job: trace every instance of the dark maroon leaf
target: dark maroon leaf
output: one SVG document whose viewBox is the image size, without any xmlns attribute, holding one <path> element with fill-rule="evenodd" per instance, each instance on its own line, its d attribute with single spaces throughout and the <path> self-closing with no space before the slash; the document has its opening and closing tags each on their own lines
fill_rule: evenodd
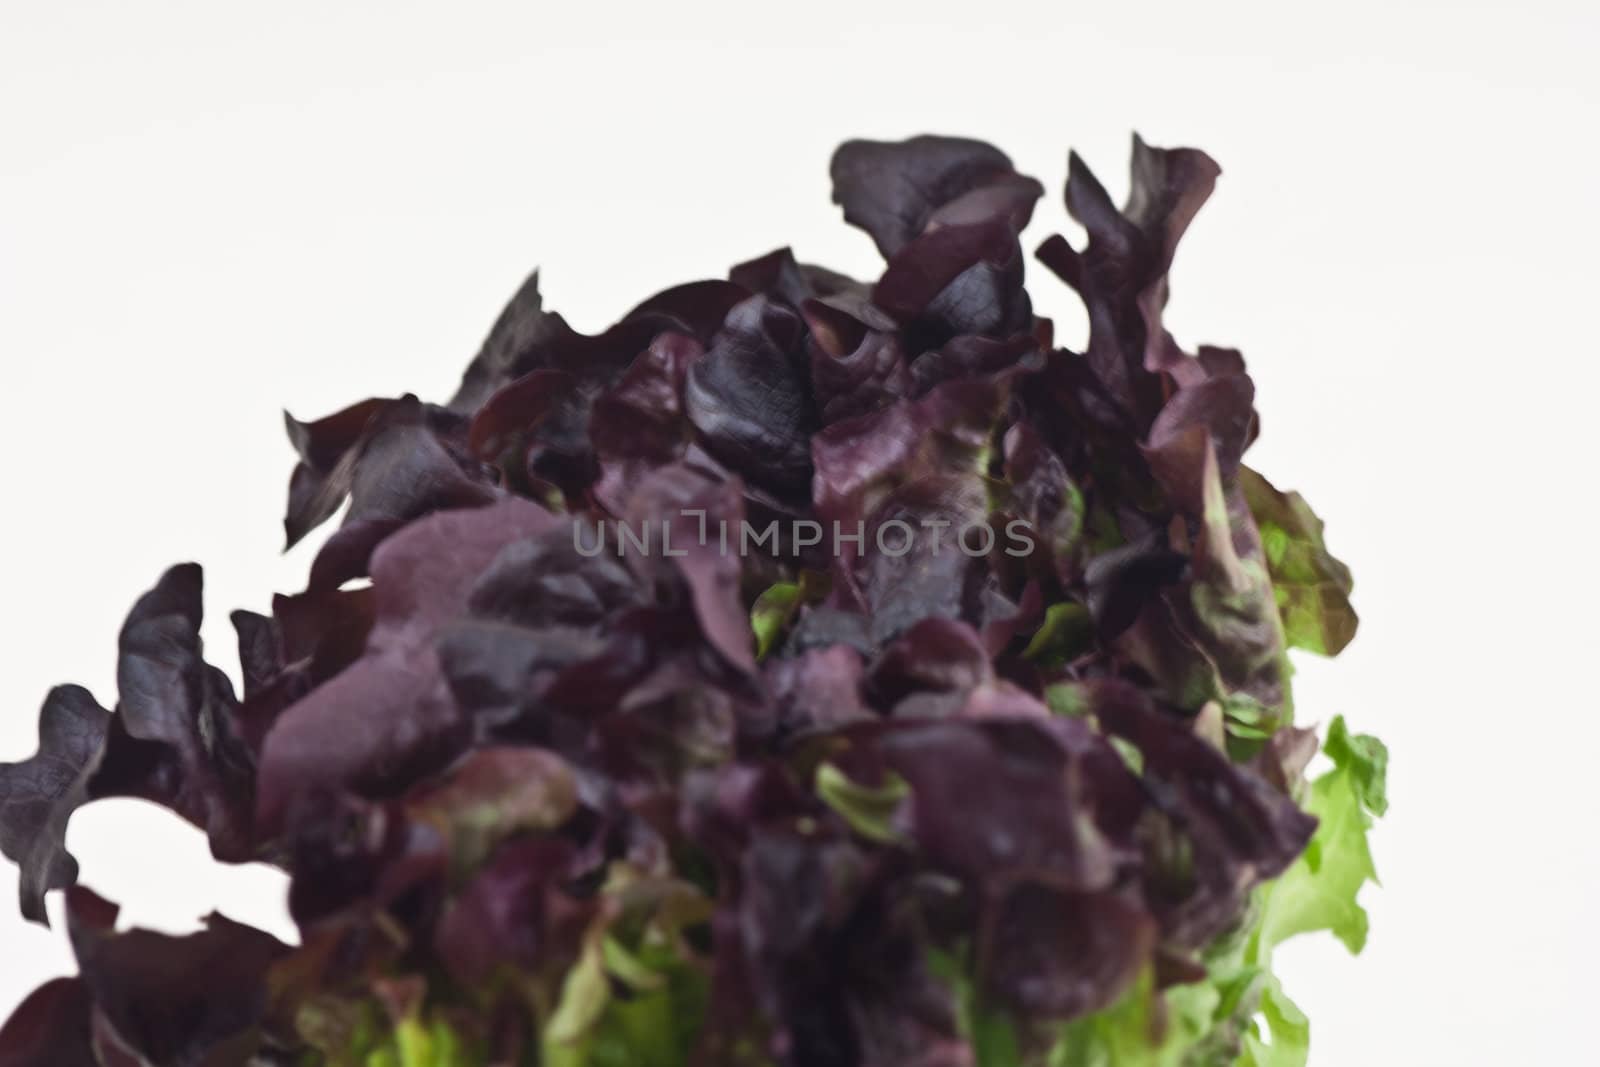
<svg viewBox="0 0 1600 1067">
<path fill-rule="evenodd" d="M 621 514 L 629 495 L 649 470 L 680 458 L 693 431 L 685 413 L 683 394 L 689 367 L 702 357 L 704 350 L 698 341 L 676 332 L 663 333 L 634 361 L 617 385 L 597 398 L 590 415 L 589 432 L 600 467 L 600 478 L 592 490 L 596 500 L 612 514 Z"/>
<path fill-rule="evenodd" d="M 453 410 L 469 414 L 475 411 L 501 386 L 528 370 L 541 349 L 569 338 L 574 333 L 559 315 L 545 312 L 539 286 L 539 273 L 535 270 L 523 283 L 497 319 L 465 374 L 459 390 L 450 405 Z"/>
<path fill-rule="evenodd" d="M 177 938 L 145 931 L 115 932 L 116 908 L 80 886 L 69 893 L 69 926 L 83 981 L 94 1002 L 97 1017 L 123 1048 L 149 1062 L 184 1067 L 246 1061 L 259 1043 L 259 1029 L 268 1009 L 269 990 L 266 979 L 269 967 L 288 953 L 288 947 L 266 934 L 214 914 L 201 932 Z"/>
<path fill-rule="evenodd" d="M 16 1010 L 0 1032 L 0 1067 L 104 1067 L 94 1055 L 91 1032 L 92 1003 L 87 989 L 80 978 L 61 978 L 48 983 L 31 994 Z"/>
<path fill-rule="evenodd" d="M 573 847 L 562 839 L 532 838 L 509 843 L 471 880 L 442 917 L 435 938 L 435 950 L 454 979 L 469 988 L 486 984 L 501 967 L 525 974 L 550 969 L 555 961 L 572 958 L 578 937 L 595 910 L 594 905 L 570 898 L 560 888 L 568 880 L 573 858 Z"/>
<path fill-rule="evenodd" d="M 1023 287 L 1023 260 L 1014 231 L 1003 221 L 991 220 L 933 230 L 906 245 L 893 256 L 873 292 L 873 302 L 904 330 L 906 350 L 914 357 L 965 334 L 1000 338 L 1031 330 L 1032 305 Z"/>
<path fill-rule="evenodd" d="M 843 205 L 845 220 L 869 232 L 887 259 L 929 229 L 1000 219 L 1015 233 L 1024 228 L 1043 189 L 1037 181 L 1015 173 L 1008 156 L 986 143 L 969 139 L 923 135 L 901 142 L 848 141 L 836 150 L 830 167 L 836 203 Z"/>
<path fill-rule="evenodd" d="M 577 380 L 565 371 L 550 369 L 537 369 L 515 380 L 491 395 L 473 417 L 468 434 L 468 445 L 480 458 L 492 459 L 506 449 L 515 437 L 533 432 L 541 421 L 561 407 L 577 389 Z"/>
<path fill-rule="evenodd" d="M 1128 818 L 1134 783 L 1114 752 L 1080 720 L 1053 720 L 1047 717 L 986 717 L 908 724 L 884 734 L 880 744 L 884 760 L 910 783 L 913 797 L 911 834 L 935 866 L 993 891 L 1025 881 L 1077 892 L 1094 892 L 1110 888 L 1120 872 L 1136 861 Z"/>
<path fill-rule="evenodd" d="M 1159 320 L 1168 295 L 1166 275 L 1180 238 L 1212 190 L 1220 170 L 1204 153 L 1190 149 L 1154 149 L 1135 136 L 1130 194 L 1126 207 L 1118 212 L 1108 194 L 1076 153 L 1071 154 L 1066 199 L 1069 212 L 1089 233 L 1089 244 L 1080 254 L 1059 237 L 1051 237 L 1038 251 L 1039 258 L 1080 293 L 1089 311 L 1091 330 L 1087 360 L 1107 390 L 1141 429 L 1148 425 L 1163 400 L 1160 385 L 1152 372 L 1166 362 L 1168 339 Z"/>
<path fill-rule="evenodd" d="M 132 795 L 163 803 L 208 832 L 214 854 L 234 862 L 254 858 L 255 844 L 251 794 L 254 776 L 239 733 L 236 698 L 227 676 L 203 660 L 200 636 L 203 574 L 198 566 L 187 564 L 172 568 L 135 605 L 121 630 L 117 673 L 120 701 L 105 766 L 91 787 L 95 795 Z"/>
<path fill-rule="evenodd" d="M 385 541 L 373 559 L 376 622 L 361 658 L 287 710 L 264 740 L 256 810 L 266 827 L 279 827 L 292 796 L 303 791 L 347 787 L 384 792 L 413 775 L 446 762 L 466 740 L 467 725 L 441 674 L 434 642 L 440 627 L 465 614 L 475 581 L 509 542 L 553 528 L 556 520 L 537 506 L 512 498 L 489 507 L 431 515 Z"/>
<path fill-rule="evenodd" d="M 659 330 L 677 329 L 707 345 L 722 327 L 732 309 L 751 295 L 751 289 L 736 282 L 711 279 L 687 283 L 662 291 L 638 305 L 622 319 L 626 323 L 649 322 Z"/>
<path fill-rule="evenodd" d="M 752 298 L 735 308 L 703 357 L 690 366 L 685 394 L 686 410 L 710 453 L 749 480 L 781 493 L 805 489 L 811 476 L 810 435 L 818 424 L 805 357 L 805 327 L 798 314 L 762 298 Z"/>
<path fill-rule="evenodd" d="M 0 764 L 0 850 L 20 868 L 21 911 L 32 921 L 47 922 L 44 901 L 47 892 L 76 883 L 78 864 L 65 849 L 66 826 L 75 810 L 90 799 L 89 782 L 102 760 L 111 713 L 100 707 L 88 691 L 76 686 L 62 686 L 49 693 L 39 717 L 39 752 L 24 762 Z"/>
<path fill-rule="evenodd" d="M 801 306 L 811 335 L 811 374 L 821 422 L 825 425 L 856 415 L 864 415 L 880 409 L 911 392 L 910 372 L 897 334 L 871 328 L 853 316 L 821 302 L 809 301 Z"/>
<path fill-rule="evenodd" d="M 1125 682 L 1104 680 L 1096 684 L 1092 703 L 1095 714 L 1110 732 L 1134 744 L 1143 756 L 1150 806 L 1163 817 L 1163 831 L 1153 854 L 1145 892 L 1168 940 L 1191 949 L 1203 945 L 1236 921 L 1252 886 L 1278 875 L 1303 851 L 1317 825 L 1317 819 L 1299 810 L 1292 800 L 1245 767 L 1235 764 L 1191 729 L 1158 711 L 1146 695 Z M 1177 851 L 1158 847 L 1174 836 L 1189 845 Z M 1184 857 L 1179 863 L 1164 858 L 1175 854 Z"/>
<path fill-rule="evenodd" d="M 370 429 L 397 401 L 375 398 L 360 402 L 319 420 L 302 422 L 285 412 L 285 423 L 290 440 L 301 460 L 291 476 L 288 513 L 284 523 L 290 548 L 335 513 L 347 492 L 356 449 Z"/>
<path fill-rule="evenodd" d="M 1156 938 L 1155 925 L 1140 905 L 1111 893 L 1078 894 L 1028 883 L 1010 891 L 996 907 L 983 962 L 985 984 L 1005 1005 L 1029 1018 L 1070 1019 L 1111 1006 L 1129 986 L 1148 963 Z"/>
<path fill-rule="evenodd" d="M 767 685 L 778 710 L 778 729 L 787 736 L 833 730 L 872 719 L 872 713 L 863 702 L 861 691 L 863 667 L 861 654 L 846 644 L 835 644 L 827 647 L 810 649 L 790 657 L 773 660 L 765 669 Z"/>
<path fill-rule="evenodd" d="M 849 313 L 863 315 L 880 329 L 892 326 L 880 315 L 874 316 L 870 304 L 870 285 L 821 267 L 796 261 L 791 250 L 786 247 L 731 268 L 730 279 L 750 292 L 779 300 L 797 309 L 812 299 Z"/>
</svg>

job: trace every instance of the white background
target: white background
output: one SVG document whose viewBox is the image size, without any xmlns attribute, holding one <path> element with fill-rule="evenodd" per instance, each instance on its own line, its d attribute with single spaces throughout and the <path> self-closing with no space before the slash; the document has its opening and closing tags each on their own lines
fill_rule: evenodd
<svg viewBox="0 0 1600 1067">
<path fill-rule="evenodd" d="M 212 657 L 234 667 L 227 611 L 300 587 L 309 553 L 280 557 L 280 518 L 290 458 L 278 410 L 314 417 L 373 393 L 445 398 L 500 305 L 531 266 L 544 266 L 548 304 L 592 330 L 654 291 L 791 242 L 802 257 L 870 277 L 877 255 L 830 203 L 825 163 L 838 139 L 948 131 L 990 138 L 1051 187 L 1027 241 L 1069 226 L 1058 195 L 1071 145 L 1121 194 L 1129 134 L 1208 149 L 1225 173 L 1178 255 L 1169 321 L 1181 341 L 1239 345 L 1250 360 L 1265 424 L 1253 461 L 1278 483 L 1304 490 L 1357 575 L 1362 633 L 1339 662 L 1303 662 L 1298 703 L 1307 719 L 1341 713 L 1392 746 L 1392 812 L 1375 837 L 1384 890 L 1370 891 L 1371 945 L 1354 961 L 1329 937 L 1283 950 L 1284 985 L 1312 1017 L 1317 1067 L 1592 1063 L 1591 1020 L 1600 947 L 1600 851 L 1593 769 L 1597 722 L 1594 294 L 1600 285 L 1594 4 L 1563 3 L 955 4 L 549 6 L 4 2 L 0 19 L 0 560 L 0 760 L 32 753 L 36 707 L 51 684 L 76 679 L 113 702 L 114 640 L 123 612 L 171 561 L 206 564 Z M 131 920 L 181 931 L 212 907 L 285 933 L 281 878 L 263 870 L 213 868 L 199 835 L 163 812 L 116 801 L 81 812 L 69 834 L 89 885 L 124 903 Z M 0 905 L 0 1016 L 39 981 L 72 968 L 61 934 L 27 926 Z M 1076 346 L 1085 326 L 1066 289 L 1034 269 L 1038 305 Z M 0 901 L 10 901 L 16 876 L 5 864 Z"/>
</svg>

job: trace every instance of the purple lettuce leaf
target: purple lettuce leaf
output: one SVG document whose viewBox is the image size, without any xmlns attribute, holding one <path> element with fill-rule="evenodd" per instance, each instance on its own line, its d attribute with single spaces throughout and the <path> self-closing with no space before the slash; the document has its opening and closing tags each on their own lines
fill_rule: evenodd
<svg viewBox="0 0 1600 1067">
<path fill-rule="evenodd" d="M 23 762 L 0 764 L 0 851 L 18 865 L 20 872 L 21 911 L 27 919 L 46 922 L 44 899 L 49 891 L 76 884 L 78 863 L 65 849 L 66 827 L 74 811 L 90 799 L 90 782 L 102 759 L 111 717 L 86 690 L 76 686 L 60 686 L 48 695 L 39 717 L 39 752 Z"/>
<path fill-rule="evenodd" d="M 892 257 L 917 237 L 933 229 L 999 218 L 1015 233 L 1023 229 L 1044 189 L 1037 181 L 1017 173 L 1006 155 L 989 144 L 964 138 L 919 136 L 901 142 L 849 141 L 837 148 L 830 165 L 834 200 L 843 206 L 846 221 L 867 231 L 886 258 Z"/>
<path fill-rule="evenodd" d="M 82 978 L 59 978 L 40 987 L 20 1004 L 0 1031 L 0 1067 L 105 1067 L 95 1055 L 91 1027 L 92 1000 Z"/>
<path fill-rule="evenodd" d="M 1163 938 L 1175 947 L 1200 948 L 1237 922 L 1252 887 L 1281 873 L 1301 854 L 1316 827 L 1316 819 L 1297 808 L 1291 799 L 1194 732 L 1157 709 L 1147 695 L 1124 682 L 1107 679 L 1096 684 L 1092 698 L 1094 714 L 1109 733 L 1134 745 L 1142 758 L 1142 776 L 1154 819 L 1146 860 L 1152 867 L 1145 880 L 1147 902 L 1162 926 Z"/>
<path fill-rule="evenodd" d="M 1179 240 L 1212 190 L 1221 169 L 1203 153 L 1192 149 L 1152 149 L 1135 135 L 1129 200 L 1119 212 L 1106 191 L 1075 152 L 1070 156 L 1066 200 L 1069 213 L 1089 232 L 1088 246 L 1080 253 L 1059 236 L 1050 238 L 1038 250 L 1038 258 L 1078 292 L 1088 308 L 1091 328 L 1087 362 L 1106 390 L 1139 432 L 1147 428 L 1162 400 L 1161 384 L 1155 376 L 1167 338 L 1159 317 L 1168 297 L 1167 273 Z"/>
<path fill-rule="evenodd" d="M 521 500 L 509 499 L 486 508 L 443 512 L 425 518 L 384 542 L 373 559 L 375 622 L 361 658 L 283 712 L 263 741 L 256 813 L 269 832 L 280 827 L 292 798 L 308 791 L 349 788 L 382 794 L 415 775 L 450 761 L 468 741 L 471 729 L 449 693 L 435 645 L 441 627 L 465 614 L 474 582 L 509 542 L 550 529 L 557 521 L 541 508 Z"/>
<path fill-rule="evenodd" d="M 703 357 L 690 365 L 684 399 L 687 413 L 709 452 L 747 480 L 782 494 L 808 488 L 812 474 L 810 439 L 818 424 L 805 355 L 805 322 L 791 310 L 762 298 L 753 298 L 735 308 Z"/>
<path fill-rule="evenodd" d="M 83 983 L 94 1004 L 94 1046 L 103 1063 L 120 1055 L 139 1058 L 133 1061 L 188 1067 L 246 1062 L 262 1043 L 262 1026 L 268 1019 L 271 993 L 266 980 L 270 966 L 287 955 L 290 949 L 269 935 L 214 914 L 202 931 L 179 938 L 145 931 L 115 932 L 117 908 L 82 887 L 68 893 L 69 928 Z"/>
</svg>

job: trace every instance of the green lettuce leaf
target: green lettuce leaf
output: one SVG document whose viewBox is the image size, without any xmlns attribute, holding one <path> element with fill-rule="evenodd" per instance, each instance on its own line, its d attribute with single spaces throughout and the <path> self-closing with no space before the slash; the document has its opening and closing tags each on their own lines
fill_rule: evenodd
<svg viewBox="0 0 1600 1067">
<path fill-rule="evenodd" d="M 1278 980 L 1270 975 L 1265 975 L 1259 992 L 1258 1015 L 1271 1035 L 1270 1044 L 1264 1041 L 1261 1024 L 1254 1024 L 1244 1036 L 1244 1050 L 1237 1063 L 1241 1067 L 1305 1067 L 1309 1053 L 1310 1031 L 1309 1020 L 1283 992 Z"/>
<path fill-rule="evenodd" d="M 1359 620 L 1349 601 L 1354 584 L 1348 567 L 1328 553 L 1323 540 L 1323 524 L 1298 493 L 1279 491 L 1257 472 L 1241 466 L 1238 482 L 1258 527 L 1287 641 L 1292 646 L 1329 656 L 1337 654 L 1351 641 Z"/>
<path fill-rule="evenodd" d="M 1367 937 L 1367 914 L 1356 898 L 1365 882 L 1378 880 L 1366 837 L 1375 816 L 1387 808 L 1384 783 L 1388 751 L 1375 737 L 1349 735 L 1341 716 L 1330 725 L 1325 751 L 1336 766 L 1313 783 L 1305 807 L 1319 819 L 1319 828 L 1302 857 L 1282 877 L 1262 890 L 1262 913 L 1250 954 L 1252 961 L 1266 966 L 1273 948 L 1296 934 L 1330 930 L 1354 953 L 1360 953 Z"/>
<path fill-rule="evenodd" d="M 866 786 L 852 780 L 833 764 L 824 762 L 818 767 L 815 786 L 819 797 L 857 832 L 873 841 L 886 844 L 902 843 L 904 837 L 893 825 L 894 817 L 910 794 L 909 784 L 898 775 L 890 772 L 881 785 Z"/>
<path fill-rule="evenodd" d="M 771 649 L 798 609 L 802 601 L 802 591 L 799 583 L 779 582 L 766 589 L 757 599 L 751 610 L 751 625 L 756 637 L 758 658 L 764 658 Z"/>
</svg>

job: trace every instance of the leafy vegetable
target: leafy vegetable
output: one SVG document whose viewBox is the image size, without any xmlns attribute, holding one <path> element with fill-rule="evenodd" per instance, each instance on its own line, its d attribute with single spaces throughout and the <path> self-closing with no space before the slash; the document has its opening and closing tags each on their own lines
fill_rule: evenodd
<svg viewBox="0 0 1600 1067">
<path fill-rule="evenodd" d="M 1374 815 L 1382 814 L 1387 755 L 1382 743 L 1369 736 L 1350 736 L 1341 717 L 1329 726 L 1327 751 L 1335 766 L 1311 784 L 1306 807 L 1320 822 L 1303 855 L 1279 878 L 1258 889 L 1248 924 L 1222 938 L 1205 957 L 1207 972 L 1204 980 L 1159 991 L 1147 980 L 1134 988 L 1116 1007 L 1068 1025 L 1051 1055 L 1052 1067 L 1096 1067 L 1101 1064 L 1159 1067 L 1239 1063 L 1248 1067 L 1304 1067 L 1309 1047 L 1310 1023 L 1270 972 L 1272 949 L 1295 935 L 1330 930 L 1353 953 L 1361 952 L 1367 937 L 1367 916 L 1357 897 L 1364 884 L 1378 880 L 1366 838 Z"/>
<path fill-rule="evenodd" d="M 299 592 L 235 615 L 242 686 L 204 658 L 200 568 L 173 567 L 135 604 L 119 639 L 115 709 L 68 685 L 46 697 L 37 756 L 0 767 L 0 849 L 21 867 L 22 912 L 42 922 L 47 893 L 63 889 L 80 976 L 46 984 L 0 1030 L 0 1066 L 355 1067 L 1189 1067 L 1303 1064 L 1310 1025 L 1271 973 L 1272 951 L 1289 936 L 1327 929 L 1357 952 L 1369 933 L 1358 893 L 1375 875 L 1366 832 L 1385 807 L 1386 750 L 1334 719 L 1323 746 L 1333 770 L 1306 784 L 1316 734 L 1293 724 L 1288 647 L 1336 654 L 1355 633 L 1350 578 L 1303 498 L 1279 491 L 1242 461 L 1258 430 L 1254 386 L 1237 351 L 1181 348 L 1161 322 L 1176 246 L 1221 173 L 1203 152 L 1134 144 L 1130 199 L 1119 209 L 1079 158 L 1071 157 L 1065 206 L 1089 235 L 1084 248 L 1052 236 L 1037 256 L 1084 298 L 1091 326 L 1086 352 L 1061 348 L 1025 290 L 1022 233 L 1044 191 L 996 148 L 961 138 L 845 143 L 833 159 L 834 199 L 885 255 L 880 277 L 860 282 L 777 251 L 649 298 L 591 337 L 545 308 L 535 275 L 511 298 L 447 404 L 377 397 L 287 428 L 296 455 L 284 526 L 292 545 L 345 509 Z M 219 918 L 186 939 L 115 929 L 116 908 L 80 887 L 63 841 L 74 810 L 109 795 L 160 802 L 205 830 L 219 859 L 276 863 L 289 872 L 299 948 Z"/>
</svg>

